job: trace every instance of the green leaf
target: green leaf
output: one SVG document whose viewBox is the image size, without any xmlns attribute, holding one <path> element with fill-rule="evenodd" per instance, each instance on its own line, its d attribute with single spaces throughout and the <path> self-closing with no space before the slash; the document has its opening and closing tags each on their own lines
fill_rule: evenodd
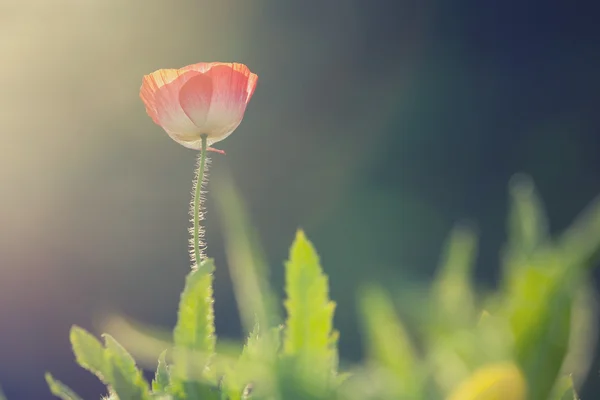
<svg viewBox="0 0 600 400">
<path fill-rule="evenodd" d="M 561 376 L 570 375 L 574 381 L 580 381 L 588 376 L 594 360 L 595 355 L 593 350 L 598 342 L 597 327 L 597 308 L 596 299 L 597 293 L 593 279 L 586 279 L 577 290 L 572 308 L 571 325 L 571 332 L 569 340 L 568 352 L 564 361 L 561 367 Z"/>
<path fill-rule="evenodd" d="M 201 399 L 216 398 L 216 392 L 211 388 L 216 382 L 211 383 L 205 369 L 214 353 L 215 348 L 213 298 L 213 290 L 212 286 L 214 265 L 212 259 L 205 259 L 201 264 L 199 268 L 190 272 L 187 277 L 185 287 L 181 295 L 178 313 L 178 319 L 174 331 L 173 364 L 171 370 L 171 390 L 178 398 Z"/>
<path fill-rule="evenodd" d="M 273 369 L 276 363 L 279 346 L 280 327 L 261 330 L 259 324 L 255 324 L 254 328 L 248 337 L 237 362 L 233 363 L 230 368 L 226 371 L 223 385 L 228 395 L 230 400 L 245 398 L 243 395 L 249 384 L 257 388 L 253 392 L 253 397 L 260 398 L 273 396 L 272 392 L 274 373 Z"/>
<path fill-rule="evenodd" d="M 80 366 L 96 375 L 104 384 L 109 384 L 110 376 L 110 368 L 105 358 L 104 349 L 99 340 L 82 328 L 77 326 L 72 326 L 70 333 L 70 340 L 77 362 Z"/>
<path fill-rule="evenodd" d="M 287 355 L 310 364 L 311 372 L 328 379 L 330 373 L 335 373 L 337 358 L 337 334 L 333 329 L 333 320 L 335 305 L 328 297 L 328 277 L 323 273 L 317 254 L 312 245 L 307 239 L 303 231 L 299 230 L 290 251 L 290 258 L 286 265 L 286 283 L 285 288 L 287 296 L 285 303 L 288 317 L 284 331 L 283 353 Z"/>
<path fill-rule="evenodd" d="M 250 334 L 239 358 L 235 364 L 229 368 L 224 378 L 223 385 L 224 390 L 227 394 L 228 400 L 241 400 L 243 395 L 244 388 L 250 381 L 253 367 L 260 367 L 260 359 L 261 353 L 260 348 L 259 325 L 257 322 L 254 328 Z"/>
<path fill-rule="evenodd" d="M 141 371 L 137 368 L 134 360 L 128 352 L 110 335 L 104 333 L 105 348 L 105 356 L 111 367 L 111 385 L 113 389 L 121 399 L 149 399 L 149 387 L 143 376 Z"/>
<path fill-rule="evenodd" d="M 600 249 L 600 196 L 586 207 L 586 208 L 560 237 L 558 243 L 558 247 L 566 262 L 571 265 L 581 267 L 586 267 L 592 265 L 592 261 L 597 257 Z"/>
<path fill-rule="evenodd" d="M 517 361 L 526 375 L 529 386 L 529 399 L 534 400 L 546 400 L 558 375 L 567 353 L 571 328 L 571 316 L 574 299 L 581 282 L 580 270 L 574 268 L 565 270 L 565 266 L 559 257 L 548 254 L 544 256 L 539 256 L 528 265 L 514 271 L 504 295 L 505 312 L 512 331 Z"/>
<path fill-rule="evenodd" d="M 181 295 L 178 312 L 178 317 L 174 332 L 174 343 L 177 347 L 195 351 L 200 351 L 206 353 L 213 353 L 215 348 L 213 298 L 213 290 L 212 286 L 214 265 L 212 259 L 207 259 L 202 262 L 199 269 L 191 271 L 187 276 L 185 287 Z"/>
<path fill-rule="evenodd" d="M 473 232 L 465 227 L 457 227 L 452 232 L 447 242 L 443 260 L 433 285 L 433 294 L 435 301 L 435 306 L 438 313 L 438 318 L 442 318 L 446 324 L 450 323 L 454 327 L 457 323 L 461 324 L 470 323 L 474 315 L 474 305 L 475 297 L 471 282 L 471 274 L 476 253 L 477 239 Z"/>
<path fill-rule="evenodd" d="M 281 325 L 281 319 L 274 294 L 267 279 L 268 273 L 268 265 L 259 242 L 257 233 L 252 224 L 239 194 L 233 184 L 230 177 L 224 175 L 217 181 L 213 191 L 216 195 L 216 204 L 223 227 L 226 253 L 231 277 L 243 327 L 249 333 L 257 322 L 261 327 Z"/>
<path fill-rule="evenodd" d="M 220 400 L 220 395 L 218 386 L 200 378 L 193 380 L 195 379 L 179 380 L 176 375 L 172 375 L 172 384 L 169 388 L 170 394 L 172 394 L 176 400 L 193 400 L 197 399 L 206 400 Z"/>
<path fill-rule="evenodd" d="M 560 378 L 557 383 L 555 387 L 552 395 L 550 400 L 579 400 L 579 399 L 573 386 L 573 381 L 571 375 L 567 375 Z"/>
<path fill-rule="evenodd" d="M 55 380 L 50 373 L 45 373 L 45 379 L 49 387 L 52 394 L 57 397 L 63 400 L 83 400 L 79 396 L 68 387 L 59 381 Z M 0 391 L 0 400 L 5 400 L 5 398 Z"/>
<path fill-rule="evenodd" d="M 174 400 L 175 398 L 169 394 L 161 393 L 155 393 L 151 394 L 151 399 L 154 400 Z M 117 400 L 116 398 L 115 400 Z"/>
<path fill-rule="evenodd" d="M 530 256 L 537 250 L 548 244 L 550 240 L 548 230 L 548 224 L 543 205 L 536 192 L 534 184 L 530 177 L 522 174 L 517 174 L 510 181 L 511 207 L 508 226 L 509 240 L 508 246 L 509 256 L 520 260 L 526 259 Z"/>
<path fill-rule="evenodd" d="M 365 337 L 369 360 L 378 368 L 382 368 L 393 374 L 393 397 L 402 398 L 421 398 L 420 388 L 422 380 L 420 373 L 419 362 L 413 346 L 401 322 L 398 318 L 391 300 L 381 289 L 374 287 L 366 287 L 361 294 L 359 303 L 362 326 Z"/>
<path fill-rule="evenodd" d="M 155 376 L 152 382 L 152 388 L 153 392 L 165 392 L 170 382 L 170 376 L 167 364 L 165 360 L 166 354 L 166 349 L 160 355 L 158 361 L 158 365 L 156 371 Z"/>
<path fill-rule="evenodd" d="M 529 399 L 534 400 L 546 400 L 565 360 L 570 341 L 572 313 L 575 296 L 582 288 L 589 259 L 600 246 L 600 240 L 591 238 L 600 234 L 600 208 L 597 204 L 575 222 L 563 236 L 557 247 L 553 248 L 547 234 L 547 228 L 542 216 L 541 206 L 530 181 L 516 183 L 512 191 L 513 209 L 508 251 L 504 266 L 503 299 L 504 314 L 511 326 L 516 356 L 529 384 Z"/>
</svg>

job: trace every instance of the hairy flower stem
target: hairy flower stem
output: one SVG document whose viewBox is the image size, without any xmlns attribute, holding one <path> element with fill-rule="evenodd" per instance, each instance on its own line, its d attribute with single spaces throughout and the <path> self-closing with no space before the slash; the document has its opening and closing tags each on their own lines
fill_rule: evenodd
<svg viewBox="0 0 600 400">
<path fill-rule="evenodd" d="M 201 148 L 196 176 L 195 187 L 195 191 L 193 201 L 193 261 L 197 268 L 205 257 L 200 248 L 201 243 L 200 240 L 201 230 L 200 223 L 202 202 L 201 191 L 202 186 L 205 182 L 205 173 L 207 158 L 207 152 L 208 148 L 207 143 L 207 135 L 201 135 Z"/>
</svg>

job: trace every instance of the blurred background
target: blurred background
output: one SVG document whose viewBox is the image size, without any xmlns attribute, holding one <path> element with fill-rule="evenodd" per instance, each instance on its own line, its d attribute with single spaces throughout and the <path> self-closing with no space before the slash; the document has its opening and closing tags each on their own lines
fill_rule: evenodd
<svg viewBox="0 0 600 400">
<path fill-rule="evenodd" d="M 273 288 L 282 293 L 283 264 L 296 229 L 302 227 L 318 249 L 331 284 L 331 296 L 338 304 L 336 318 L 343 360 L 358 361 L 362 355 L 356 324 L 355 290 L 364 282 L 378 282 L 392 290 L 426 284 L 432 278 L 446 234 L 456 222 L 468 221 L 477 227 L 481 243 L 476 276 L 482 288 L 494 287 L 498 274 L 498 254 L 505 237 L 508 180 L 518 171 L 531 174 L 545 202 L 554 232 L 560 232 L 600 191 L 600 42 L 599 9 L 593 2 L 526 1 L 356 0 L 303 1 L 279 0 L 162 1 L 154 0 L 0 0 L 0 371 L 0 382 L 9 399 L 51 399 L 42 374 L 48 370 L 88 399 L 98 398 L 104 389 L 95 377 L 75 365 L 68 341 L 69 327 L 75 323 L 98 333 L 97 319 L 113 311 L 152 325 L 172 328 L 183 280 L 189 269 L 187 247 L 188 207 L 196 153 L 174 143 L 146 114 L 138 95 L 142 76 L 160 68 L 176 68 L 202 61 L 239 61 L 259 75 L 258 88 L 236 133 L 218 145 L 227 155 L 213 155 L 212 179 L 218 179 L 219 170 L 231 172 L 246 202 L 269 259 Z M 216 322 L 219 338 L 240 339 L 241 329 L 224 256 L 222 233 L 212 197 L 208 199 L 208 254 L 216 259 Z M 599 360 L 595 360 L 581 394 L 585 400 L 600 390 Z"/>
</svg>

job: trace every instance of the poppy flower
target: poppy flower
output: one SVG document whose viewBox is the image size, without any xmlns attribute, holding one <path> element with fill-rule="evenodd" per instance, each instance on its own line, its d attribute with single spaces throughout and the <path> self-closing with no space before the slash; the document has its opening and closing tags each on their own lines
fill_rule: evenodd
<svg viewBox="0 0 600 400">
<path fill-rule="evenodd" d="M 179 69 L 161 69 L 143 77 L 140 96 L 145 105 L 148 114 L 156 124 L 162 127 L 173 140 L 189 149 L 201 150 L 201 136 L 207 134 L 207 145 L 221 141 L 231 134 L 241 123 L 246 107 L 254 92 L 258 78 L 245 64 L 213 62 L 193 64 Z"/>
</svg>

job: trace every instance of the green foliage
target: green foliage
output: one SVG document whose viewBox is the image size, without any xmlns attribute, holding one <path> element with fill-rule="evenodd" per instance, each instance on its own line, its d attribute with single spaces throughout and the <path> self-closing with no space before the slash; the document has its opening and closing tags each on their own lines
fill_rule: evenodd
<svg viewBox="0 0 600 400">
<path fill-rule="evenodd" d="M 150 399 L 149 387 L 141 372 L 137 367 L 133 358 L 113 337 L 107 334 L 103 335 L 105 342 L 104 346 L 93 336 L 82 328 L 75 326 L 71 330 L 71 342 L 76 359 L 79 365 L 93 373 L 104 383 L 108 386 L 109 394 L 114 394 L 120 399 Z"/>
<path fill-rule="evenodd" d="M 206 260 L 201 263 L 201 268 L 193 271 L 187 275 L 185 287 L 180 299 L 177 323 L 174 330 L 174 340 L 175 346 L 185 349 L 204 352 L 210 355 L 214 350 L 215 346 L 212 283 L 214 266 L 212 260 Z"/>
<path fill-rule="evenodd" d="M 274 294 L 267 280 L 269 270 L 258 237 L 251 223 L 249 217 L 235 188 L 230 179 L 224 176 L 217 183 L 215 190 L 218 194 L 217 210 L 226 234 L 224 238 L 229 269 L 239 309 L 242 324 L 248 333 L 254 329 L 256 324 L 262 327 L 279 325 L 282 321 L 277 304 L 278 300 Z"/>
<path fill-rule="evenodd" d="M 318 371 L 318 375 L 323 376 L 335 371 L 337 356 L 336 350 L 337 332 L 333 332 L 333 319 L 335 304 L 328 298 L 328 281 L 322 270 L 317 253 L 302 231 L 298 231 L 296 238 L 290 252 L 290 258 L 286 265 L 286 287 L 287 298 L 285 305 L 288 316 L 285 326 L 284 333 L 283 351 L 285 356 L 308 363 L 309 368 L 315 370 L 323 365 L 324 369 Z"/>
<path fill-rule="evenodd" d="M 96 375 L 104 384 L 110 384 L 110 372 L 103 346 L 95 337 L 83 329 L 77 326 L 73 326 L 70 332 L 70 340 L 77 363 L 82 367 Z"/>
<path fill-rule="evenodd" d="M 551 398 L 551 400 L 580 400 L 575 391 L 573 387 L 573 381 L 571 376 L 563 376 L 557 383 L 553 391 Z"/>
<path fill-rule="evenodd" d="M 105 343 L 105 356 L 111 372 L 111 384 L 113 392 L 121 399 L 149 399 L 149 387 L 147 383 L 144 379 L 141 372 L 136 366 L 135 362 L 129 353 L 113 338 L 109 334 L 104 335 Z"/>
<path fill-rule="evenodd" d="M 374 368 L 380 369 L 379 373 L 392 377 L 388 384 L 390 397 L 401 398 L 422 398 L 422 386 L 425 377 L 421 368 L 416 351 L 403 325 L 397 316 L 392 301 L 381 289 L 374 287 L 368 287 L 361 294 L 359 306 L 366 340 L 368 360 Z"/>
<path fill-rule="evenodd" d="M 160 354 L 158 359 L 158 363 L 156 371 L 155 376 L 152 382 L 152 391 L 156 393 L 165 393 L 167 390 L 170 383 L 170 375 L 168 367 L 165 359 L 166 357 L 166 350 Z"/>
<path fill-rule="evenodd" d="M 59 398 L 63 400 L 81 400 L 81 398 L 69 388 L 65 385 L 59 381 L 55 380 L 50 373 L 46 373 L 45 378 L 48 385 L 52 394 Z M 0 395 L 0 399 L 3 399 L 4 397 Z"/>
<path fill-rule="evenodd" d="M 173 332 L 174 344 L 173 354 L 174 364 L 171 369 L 171 392 L 178 398 L 197 398 L 201 396 L 209 398 L 217 398 L 211 387 L 216 382 L 207 382 L 206 369 L 214 352 L 216 339 L 214 333 L 213 291 L 212 287 L 214 266 L 212 260 L 206 259 L 200 264 L 199 268 L 191 271 L 187 276 L 185 287 L 180 299 L 177 323 Z"/>
<path fill-rule="evenodd" d="M 559 374 L 563 361 L 567 354 L 570 334 L 571 313 L 575 296 L 582 285 L 586 264 L 571 264 L 568 260 L 573 256 L 560 251 L 553 247 L 546 231 L 546 223 L 542 213 L 540 203 L 530 182 L 526 180 L 514 183 L 512 193 L 512 223 L 509 237 L 514 238 L 509 244 L 507 251 L 509 265 L 505 269 L 503 306 L 500 312 L 508 318 L 515 340 L 514 346 L 516 359 L 523 370 L 530 385 L 529 398 L 533 400 L 542 400 L 547 399 Z"/>
<path fill-rule="evenodd" d="M 71 331 L 71 341 L 76 361 L 106 384 L 110 400 L 139 399 L 291 400 L 300 399 L 329 400 L 403 400 L 494 400 L 579 400 L 565 361 L 572 351 L 572 322 L 577 314 L 589 323 L 594 314 L 572 312 L 588 279 L 590 261 L 600 247 L 600 203 L 595 203 L 560 237 L 551 239 L 541 203 L 530 180 L 520 176 L 511 183 L 511 208 L 508 221 L 509 235 L 502 262 L 502 283 L 498 290 L 487 293 L 478 292 L 473 285 L 472 276 L 477 244 L 476 235 L 464 226 L 451 231 L 436 277 L 428 294 L 413 305 L 421 314 L 417 320 L 403 321 L 393 296 L 374 285 L 366 285 L 359 293 L 358 310 L 366 354 L 366 361 L 343 372 L 338 371 L 337 331 L 333 327 L 335 304 L 329 297 L 329 284 L 316 251 L 302 230 L 298 231 L 285 266 L 286 319 L 283 325 L 272 300 L 274 296 L 266 282 L 267 265 L 255 246 L 255 237 L 240 201 L 232 187 L 224 187 L 221 216 L 227 229 L 227 253 L 244 327 L 249 331 L 244 347 L 233 356 L 217 350 L 213 315 L 213 262 L 209 258 L 188 274 L 181 297 L 169 361 L 166 350 L 161 353 L 151 386 L 145 381 L 133 358 L 112 336 L 104 335 L 104 344 L 81 328 L 74 326 Z M 47 374 L 46 379 L 52 393 L 63 399 L 78 399 L 77 395 Z"/>
</svg>

